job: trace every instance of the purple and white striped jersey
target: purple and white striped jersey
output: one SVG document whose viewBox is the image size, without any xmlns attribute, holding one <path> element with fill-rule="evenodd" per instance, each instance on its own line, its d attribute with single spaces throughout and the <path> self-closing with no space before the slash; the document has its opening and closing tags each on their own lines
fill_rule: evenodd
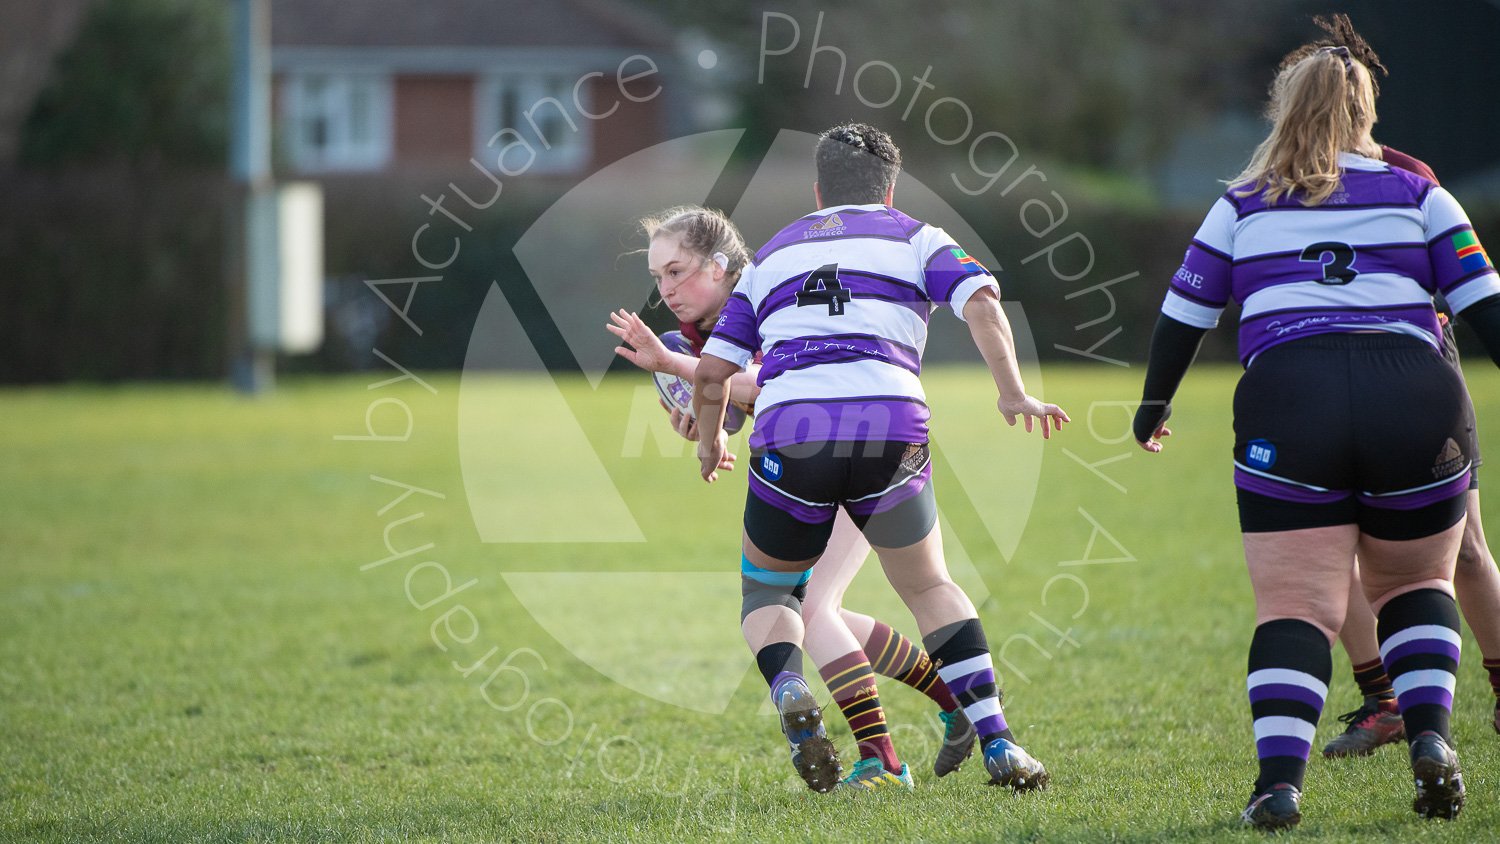
<svg viewBox="0 0 1500 844">
<path fill-rule="evenodd" d="M 892 440 L 918 443 L 927 441 L 929 413 L 919 375 L 929 316 L 935 305 L 948 304 L 962 317 L 963 306 L 979 288 L 999 288 L 992 274 L 962 250 L 943 230 L 924 224 L 886 205 L 834 206 L 806 216 L 783 229 L 764 246 L 739 281 L 702 352 L 745 366 L 757 350 L 763 353 L 752 447 L 770 449 L 803 442 Z"/>
<path fill-rule="evenodd" d="M 1242 305 L 1239 332 L 1239 357 L 1246 366 L 1259 353 L 1279 343 L 1324 333 L 1378 330 L 1414 335 L 1441 349 L 1441 333 L 1432 302 L 1433 293 L 1441 291 L 1455 313 L 1500 290 L 1500 279 L 1483 251 L 1462 208 L 1448 192 L 1425 178 L 1369 158 L 1343 152 L 1338 160 L 1344 171 L 1339 189 L 1320 206 L 1308 207 L 1287 196 L 1268 206 L 1261 195 L 1236 196 L 1232 190 L 1214 203 L 1172 280 L 1161 312 L 1188 325 L 1212 329 L 1230 298 Z"/>
</svg>

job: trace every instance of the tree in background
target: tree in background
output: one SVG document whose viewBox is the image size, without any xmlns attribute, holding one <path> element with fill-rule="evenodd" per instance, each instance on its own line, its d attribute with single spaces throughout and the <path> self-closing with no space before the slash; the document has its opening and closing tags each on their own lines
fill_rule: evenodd
<svg viewBox="0 0 1500 844">
<path fill-rule="evenodd" d="M 938 96 L 955 96 L 971 106 L 983 128 L 1003 131 L 1035 157 L 1086 169 L 1142 175 L 1188 125 L 1229 102 L 1254 109 L 1270 76 L 1258 66 L 1271 63 L 1313 6 L 1306 0 L 1227 0 L 1209 5 L 1193 0 L 1072 0 L 930 0 L 917 12 L 907 0 L 831 0 L 809 7 L 793 5 L 770 8 L 798 19 L 802 41 L 790 55 L 768 59 L 764 84 L 757 82 L 759 36 L 764 9 L 733 0 L 641 0 L 668 20 L 702 30 L 734 52 L 741 123 L 749 131 L 773 134 L 778 128 L 816 129 L 846 118 L 867 119 L 892 130 L 915 86 L 909 77 L 932 65 L 931 81 L 941 93 L 929 93 L 919 108 Z M 851 92 L 851 77 L 858 66 L 873 59 L 888 62 L 903 71 L 905 91 L 899 104 L 876 113 L 862 107 Z M 849 63 L 840 95 L 831 92 L 838 62 L 830 55 L 821 56 L 805 89 L 807 59 L 819 10 L 824 16 L 821 41 L 846 51 Z M 917 158 L 962 155 L 965 150 L 928 143 L 924 132 L 903 132 Z M 907 122 L 920 127 L 923 114 L 917 110 Z M 956 134 L 962 126 L 939 128 Z"/>
<path fill-rule="evenodd" d="M 20 164 L 53 170 L 68 165 L 100 165 L 126 163 L 136 168 L 222 169 L 225 163 L 228 84 L 227 4 L 221 0 L 95 0 L 75 42 L 59 58 L 52 81 L 39 96 L 22 131 Z"/>
<path fill-rule="evenodd" d="M 22 131 L 18 169 L 0 176 L 0 296 L 25 316 L 0 337 L 0 382 L 218 376 L 223 370 L 223 264 L 228 54 L 227 4 L 221 0 L 95 0 L 72 45 L 59 54 L 51 82 L 40 95 Z"/>
</svg>

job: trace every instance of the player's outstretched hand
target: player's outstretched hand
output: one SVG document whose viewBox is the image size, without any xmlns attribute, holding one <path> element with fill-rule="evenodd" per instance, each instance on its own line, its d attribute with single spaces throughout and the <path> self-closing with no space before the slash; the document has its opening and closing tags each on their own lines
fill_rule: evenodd
<svg viewBox="0 0 1500 844">
<path fill-rule="evenodd" d="M 700 473 L 706 482 L 713 483 L 718 479 L 718 470 L 730 471 L 734 469 L 736 457 L 727 450 L 727 434 L 721 429 L 716 438 L 707 442 L 700 438 L 697 450 L 700 463 Z"/>
<path fill-rule="evenodd" d="M 1159 453 L 1163 448 L 1162 439 L 1171 435 L 1171 430 L 1165 426 L 1172 414 L 1171 402 L 1143 401 L 1137 410 L 1132 423 L 1133 436 L 1142 449 L 1150 453 Z M 1147 437 L 1141 437 L 1142 432 L 1150 432 Z"/>
<path fill-rule="evenodd" d="M 604 327 L 628 345 L 616 347 L 615 352 L 643 370 L 654 372 L 670 372 L 671 357 L 669 351 L 657 336 L 636 313 L 621 309 L 610 314 L 611 323 Z"/>
<path fill-rule="evenodd" d="M 1146 451 L 1152 453 L 1158 453 L 1162 451 L 1163 447 L 1162 439 L 1171 435 L 1172 431 L 1163 424 L 1154 431 L 1150 440 L 1137 443 Z"/>
<path fill-rule="evenodd" d="M 1033 432 L 1036 421 L 1040 421 L 1043 439 L 1050 439 L 1053 427 L 1060 431 L 1064 423 L 1071 421 L 1070 417 L 1057 405 L 1044 403 L 1026 394 L 1021 400 L 1008 402 L 1003 397 L 997 401 L 997 407 L 1009 426 L 1016 426 L 1018 419 L 1024 420 L 1024 426 L 1027 433 Z"/>
<path fill-rule="evenodd" d="M 675 431 L 684 438 L 691 441 L 697 441 L 697 428 L 695 419 L 676 408 L 671 408 L 669 412 L 671 423 Z"/>
</svg>

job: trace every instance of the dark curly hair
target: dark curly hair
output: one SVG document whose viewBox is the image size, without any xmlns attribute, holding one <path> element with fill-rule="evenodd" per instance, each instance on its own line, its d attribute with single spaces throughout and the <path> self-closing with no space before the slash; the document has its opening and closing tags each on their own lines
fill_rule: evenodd
<svg viewBox="0 0 1500 844">
<path fill-rule="evenodd" d="M 863 123 L 847 123 L 824 131 L 817 142 L 815 156 L 819 192 L 825 206 L 882 203 L 900 171 L 901 159 L 900 151 L 887 133 Z"/>
<path fill-rule="evenodd" d="M 1278 74 L 1322 48 L 1346 48 L 1352 58 L 1365 66 L 1370 72 L 1371 81 L 1375 96 L 1379 96 L 1378 77 L 1388 76 L 1389 72 L 1373 48 L 1354 28 L 1348 15 L 1340 13 L 1328 17 L 1318 16 L 1312 17 L 1312 22 L 1326 33 L 1327 37 L 1304 44 L 1285 55 L 1278 68 Z"/>
</svg>

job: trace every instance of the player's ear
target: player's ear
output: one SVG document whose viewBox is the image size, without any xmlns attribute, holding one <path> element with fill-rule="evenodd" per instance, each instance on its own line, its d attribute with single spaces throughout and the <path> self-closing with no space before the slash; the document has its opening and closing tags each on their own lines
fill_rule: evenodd
<svg viewBox="0 0 1500 844">
<path fill-rule="evenodd" d="M 818 210 L 821 210 L 824 206 L 818 182 L 814 181 L 813 190 L 815 201 L 815 205 Z"/>
<path fill-rule="evenodd" d="M 884 204 L 888 206 L 894 206 L 894 180 L 885 193 L 884 200 Z"/>
</svg>

